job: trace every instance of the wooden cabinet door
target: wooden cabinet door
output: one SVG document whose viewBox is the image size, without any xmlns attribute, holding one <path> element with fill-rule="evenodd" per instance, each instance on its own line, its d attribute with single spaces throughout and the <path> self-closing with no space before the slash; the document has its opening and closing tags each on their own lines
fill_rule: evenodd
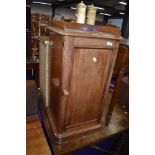
<svg viewBox="0 0 155 155">
<path fill-rule="evenodd" d="M 109 72 L 109 67 L 111 59 L 112 53 L 112 49 L 96 49 L 78 48 L 74 48 L 72 56 L 72 67 L 70 75 L 69 91 L 68 100 L 67 98 L 66 124 L 66 128 L 70 128 L 100 121 L 102 112 L 102 102 L 106 85 Z"/>
</svg>

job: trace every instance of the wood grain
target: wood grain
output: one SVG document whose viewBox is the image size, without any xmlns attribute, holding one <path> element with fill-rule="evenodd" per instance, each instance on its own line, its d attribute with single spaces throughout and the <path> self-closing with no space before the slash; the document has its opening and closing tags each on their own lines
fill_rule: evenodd
<svg viewBox="0 0 155 155">
<path fill-rule="evenodd" d="M 84 124 L 93 122 L 100 121 L 101 111 L 101 103 L 103 90 L 104 90 L 106 75 L 110 61 L 110 57 L 112 53 L 110 50 L 96 49 L 89 49 L 75 48 L 74 53 L 72 73 L 71 78 L 71 82 L 69 90 L 70 94 L 68 98 L 68 103 L 67 103 L 70 108 L 67 109 L 66 124 L 66 128 L 78 126 Z M 96 62 L 93 61 L 93 58 L 95 58 Z"/>
<path fill-rule="evenodd" d="M 116 61 L 113 74 L 116 76 L 116 80 L 113 92 L 112 97 L 108 111 L 106 122 L 106 125 L 108 125 L 112 116 L 112 114 L 114 107 L 115 106 L 118 95 L 120 92 L 121 84 L 123 77 L 124 74 L 129 74 L 129 50 L 128 46 L 120 45 L 118 52 Z M 125 93 L 124 94 L 125 96 Z"/>
<path fill-rule="evenodd" d="M 42 127 L 38 119 L 37 115 L 33 115 L 35 116 L 31 116 L 27 117 L 26 122 L 26 155 L 51 155 L 51 153 L 47 142 L 45 136 L 43 132 Z"/>
<path fill-rule="evenodd" d="M 62 36 L 57 34 L 53 34 L 50 38 L 50 40 L 54 42 L 52 46 L 51 47 L 51 51 L 50 49 L 51 54 L 50 61 L 50 90 L 50 97 L 51 101 L 49 106 L 53 117 L 53 120 L 56 126 L 56 128 L 59 128 L 60 122 L 59 123 L 59 118 L 60 100 L 60 96 L 61 90 L 60 92 L 61 70 L 61 52 L 63 47 L 62 46 Z"/>
<path fill-rule="evenodd" d="M 120 33 L 116 28 L 103 26 L 103 27 L 87 26 L 65 23 L 67 22 L 53 22 L 53 26 L 58 30 L 52 28 L 50 31 L 49 40 L 53 41 L 53 45 L 49 49 L 51 57 L 49 62 L 48 62 L 51 67 L 48 80 L 50 84 L 50 97 L 49 105 L 45 107 L 45 109 L 47 116 L 50 126 L 46 127 L 51 129 L 55 138 L 56 142 L 60 144 L 70 139 L 75 138 L 84 134 L 95 130 L 101 128 L 102 120 L 101 121 L 102 113 L 106 118 L 107 111 L 104 107 L 108 105 L 105 100 L 112 74 L 117 54 L 117 50 L 119 45 Z M 46 48 L 42 49 L 43 54 L 47 49 Z M 40 82 L 45 81 L 46 77 L 44 77 L 44 80 L 40 80 Z M 71 33 L 67 31 L 70 29 Z M 41 87 L 41 93 L 43 90 Z"/>
<path fill-rule="evenodd" d="M 125 130 L 128 130 L 129 126 L 128 117 L 124 112 L 124 110 L 117 102 L 116 104 L 113 113 L 113 118 L 112 116 L 111 121 L 108 127 L 104 126 L 104 124 L 102 124 L 102 128 L 99 130 L 95 132 L 91 133 L 87 133 L 84 135 L 78 138 L 70 140 L 64 143 L 60 144 L 55 143 L 54 139 L 52 139 L 50 138 L 51 136 L 49 136 L 51 144 L 52 148 L 53 147 L 55 155 L 60 155 L 67 154 L 82 148 L 87 146 L 98 142 L 104 140 L 104 139 L 119 133 Z M 107 102 L 110 103 L 110 101 L 112 94 L 111 92 L 108 93 Z M 45 122 L 44 120 L 45 125 L 47 126 L 48 121 L 47 118 Z M 50 130 L 47 129 L 47 133 L 50 135 L 49 132 Z M 44 112 L 43 114 L 45 114 Z"/>
<path fill-rule="evenodd" d="M 34 76 L 38 89 L 39 87 L 39 62 L 29 61 L 27 61 L 26 64 L 26 70 L 32 70 L 32 68 L 34 72 Z"/>
<path fill-rule="evenodd" d="M 38 111 L 38 95 L 37 88 L 36 84 L 34 80 L 26 80 L 26 116 L 37 115 Z"/>
<path fill-rule="evenodd" d="M 112 26 L 102 25 L 103 26 L 94 25 L 82 24 L 76 23 L 64 22 L 53 20 L 52 20 L 49 25 L 48 29 L 64 35 L 74 36 L 78 36 L 83 37 L 83 36 L 87 37 L 104 38 L 111 38 L 120 40 L 121 39 L 120 34 L 120 30 L 118 28 L 110 27 Z"/>
</svg>

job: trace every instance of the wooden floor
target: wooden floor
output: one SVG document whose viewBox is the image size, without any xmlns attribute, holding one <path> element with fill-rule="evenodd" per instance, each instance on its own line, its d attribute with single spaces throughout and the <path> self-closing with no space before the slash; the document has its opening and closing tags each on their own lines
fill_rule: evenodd
<svg viewBox="0 0 155 155">
<path fill-rule="evenodd" d="M 39 121 L 37 116 L 35 115 L 36 116 L 31 116 L 27 117 L 26 122 L 26 155 L 51 155 L 51 153 L 47 142 L 45 136 L 43 132 L 42 127 Z"/>
<path fill-rule="evenodd" d="M 117 103 L 116 104 L 112 117 L 111 121 L 108 127 L 104 127 L 100 130 L 98 132 L 90 133 L 92 134 L 87 134 L 78 139 L 73 139 L 73 140 L 63 144 L 59 145 L 52 142 L 52 140 L 49 141 L 51 141 L 51 145 L 53 149 L 55 154 L 58 155 L 67 154 L 84 147 L 98 142 L 105 139 L 106 138 L 123 131 L 128 129 L 128 115 L 124 110 L 126 109 L 121 107 L 121 104 Z M 39 121 L 37 116 L 28 116 L 27 119 L 26 124 L 27 122 L 26 131 L 26 147 L 27 155 L 51 155 L 51 152 L 48 145 L 41 125 Z M 109 93 L 107 102 L 110 102 L 111 94 Z"/>
<path fill-rule="evenodd" d="M 114 109 L 114 110 L 111 121 L 108 127 L 104 127 L 100 130 L 97 132 L 92 133 L 88 134 L 85 135 L 78 139 L 75 139 L 73 140 L 60 145 L 58 144 L 52 144 L 52 147 L 56 155 L 59 155 L 69 153 L 82 148 L 88 145 L 90 145 L 105 139 L 109 137 L 128 129 L 129 125 L 128 124 L 128 115 L 121 106 L 117 103 Z M 109 96 L 109 100 L 110 102 L 111 95 L 110 93 Z"/>
</svg>

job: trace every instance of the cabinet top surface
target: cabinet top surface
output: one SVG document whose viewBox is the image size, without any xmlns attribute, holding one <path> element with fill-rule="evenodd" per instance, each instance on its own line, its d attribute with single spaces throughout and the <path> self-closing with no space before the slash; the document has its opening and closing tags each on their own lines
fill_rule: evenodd
<svg viewBox="0 0 155 155">
<path fill-rule="evenodd" d="M 103 26 L 92 25 L 84 24 L 73 23 L 67 22 L 57 21 L 53 21 L 49 24 L 51 25 L 47 28 L 51 31 L 53 31 L 62 35 L 75 36 L 85 37 L 102 38 L 107 38 L 120 40 L 121 38 L 120 34 L 120 30 L 118 28 L 110 26 L 103 25 Z"/>
</svg>

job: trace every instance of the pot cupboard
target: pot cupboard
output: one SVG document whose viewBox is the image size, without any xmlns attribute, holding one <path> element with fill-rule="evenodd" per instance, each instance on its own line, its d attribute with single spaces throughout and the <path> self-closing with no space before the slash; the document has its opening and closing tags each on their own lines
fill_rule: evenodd
<svg viewBox="0 0 155 155">
<path fill-rule="evenodd" d="M 40 77 L 40 94 L 44 110 L 46 114 L 46 119 L 50 122 L 46 126 L 47 129 L 51 134 L 56 142 L 60 144 L 71 139 L 99 129 L 105 125 L 105 121 L 108 110 L 107 111 L 109 105 L 106 102 L 106 97 L 115 63 L 120 40 L 120 32 L 117 28 L 108 26 L 95 26 L 84 24 L 68 23 L 70 22 L 51 21 L 49 28 L 49 36 L 44 37 L 40 37 Z"/>
</svg>

